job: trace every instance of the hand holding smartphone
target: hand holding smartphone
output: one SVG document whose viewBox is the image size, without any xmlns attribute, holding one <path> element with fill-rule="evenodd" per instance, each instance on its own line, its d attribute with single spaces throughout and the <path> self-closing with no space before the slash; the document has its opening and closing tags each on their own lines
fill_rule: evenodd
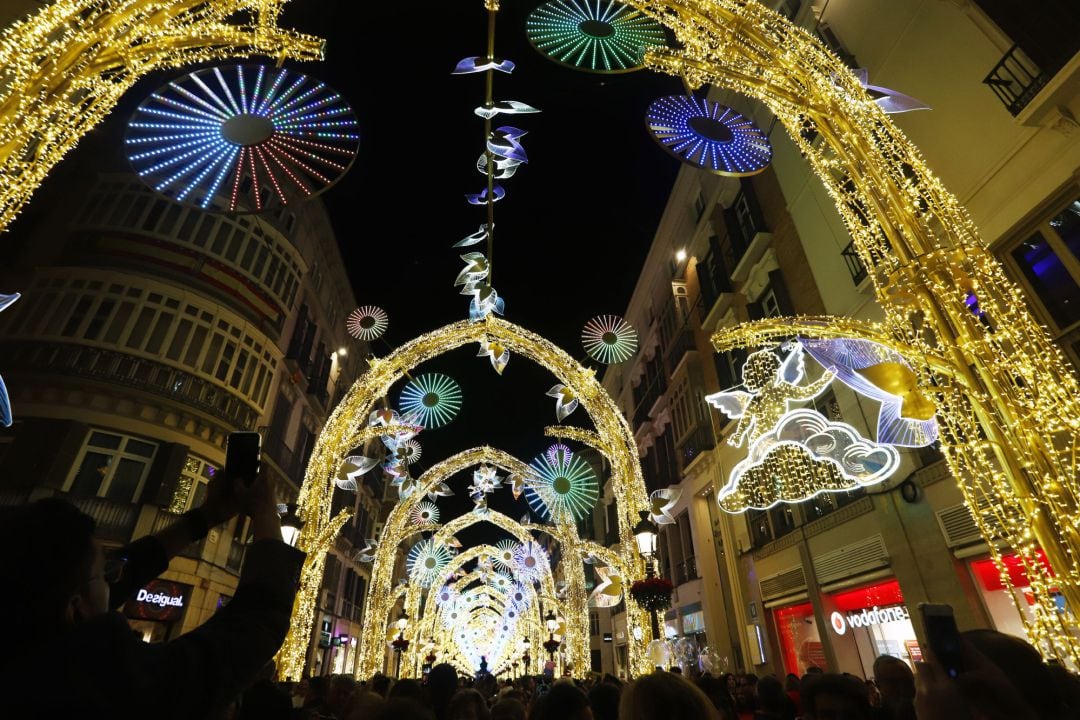
<svg viewBox="0 0 1080 720">
<path fill-rule="evenodd" d="M 233 479 L 239 479 L 246 485 L 252 485 L 260 472 L 261 462 L 261 435 L 256 432 L 235 432 L 230 434 L 227 442 L 225 470 L 228 478 Z"/>
<path fill-rule="evenodd" d="M 954 679 L 963 671 L 963 648 L 961 638 L 956 623 L 952 607 L 946 604 L 920 603 L 918 607 L 921 614 L 926 637 L 931 650 L 948 676 Z"/>
</svg>

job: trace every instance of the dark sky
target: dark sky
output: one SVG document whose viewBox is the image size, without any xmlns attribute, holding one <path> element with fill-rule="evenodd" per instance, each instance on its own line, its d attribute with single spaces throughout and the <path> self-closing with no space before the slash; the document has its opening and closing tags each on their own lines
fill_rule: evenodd
<svg viewBox="0 0 1080 720">
<path fill-rule="evenodd" d="M 471 110 L 483 101 L 483 75 L 451 76 L 458 59 L 485 53 L 486 13 L 480 0 L 432 3 L 357 3 L 353 0 L 289 3 L 283 24 L 327 38 L 326 61 L 297 68 L 329 82 L 352 102 L 362 125 L 359 157 L 347 177 L 324 195 L 360 304 L 378 304 L 390 314 L 389 342 L 395 344 L 467 315 L 467 300 L 452 284 L 463 264 L 451 245 L 478 228 L 485 210 L 466 204 L 463 193 L 480 191 L 486 180 L 474 168 L 483 147 L 483 123 Z M 506 301 L 506 318 L 557 342 L 575 357 L 584 360 L 579 331 L 590 316 L 624 313 L 679 166 L 648 136 L 642 116 L 655 97 L 682 92 L 679 80 L 647 71 L 616 75 L 589 74 L 560 67 L 537 52 L 525 38 L 525 18 L 539 2 L 504 0 L 497 19 L 496 54 L 517 63 L 513 75 L 495 74 L 495 98 L 520 100 L 543 110 L 540 114 L 497 117 L 530 133 L 523 140 L 530 162 L 504 183 L 508 196 L 495 206 L 494 286 Z M 555 423 L 554 401 L 543 394 L 555 382 L 549 373 L 520 357 L 514 357 L 500 379 L 471 344 L 419 369 L 449 373 L 463 387 L 464 403 L 460 415 L 446 428 L 420 433 L 424 456 L 417 471 L 459 450 L 486 442 L 529 460 L 551 442 L 542 436 L 543 426 Z M 443 511 L 468 508 L 463 480 L 452 483 L 458 498 L 438 502 Z M 491 506 L 521 515 L 508 505 L 509 491 Z M 569 417 L 568 423 L 590 425 L 581 409 Z"/>
</svg>

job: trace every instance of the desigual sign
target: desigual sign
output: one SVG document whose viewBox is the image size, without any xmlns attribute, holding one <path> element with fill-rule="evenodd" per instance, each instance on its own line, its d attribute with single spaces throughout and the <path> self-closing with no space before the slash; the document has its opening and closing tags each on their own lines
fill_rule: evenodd
<svg viewBox="0 0 1080 720">
<path fill-rule="evenodd" d="M 844 635 L 849 627 L 857 628 L 892 622 L 910 620 L 910 613 L 904 605 L 891 606 L 893 607 L 880 608 L 876 606 L 856 612 L 851 612 L 845 615 L 837 611 L 832 613 L 830 620 L 833 630 L 839 635 Z"/>
<path fill-rule="evenodd" d="M 181 619 L 193 586 L 182 583 L 157 579 L 150 582 L 144 587 L 139 589 L 134 597 L 126 603 L 124 611 L 129 618 L 169 622 Z"/>
</svg>

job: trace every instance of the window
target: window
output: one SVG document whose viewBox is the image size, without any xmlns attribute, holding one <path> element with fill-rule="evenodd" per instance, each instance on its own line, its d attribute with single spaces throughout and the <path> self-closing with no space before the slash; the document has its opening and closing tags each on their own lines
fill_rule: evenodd
<svg viewBox="0 0 1080 720">
<path fill-rule="evenodd" d="M 1010 251 L 1009 257 L 1022 276 L 1047 315 L 1060 332 L 1080 321 L 1080 199 L 1076 199 L 1036 228 L 1035 232 Z"/>
<path fill-rule="evenodd" d="M 589 618 L 590 628 L 590 636 L 598 636 L 600 633 L 600 629 L 599 614 L 595 612 L 590 612 Z"/>
<path fill-rule="evenodd" d="M 700 188 L 695 195 L 693 206 L 695 222 L 700 221 L 705 212 L 706 205 L 702 190 Z"/>
<path fill-rule="evenodd" d="M 778 317 L 782 314 L 777 296 L 773 288 L 769 287 L 761 297 L 760 304 L 764 318 Z"/>
<path fill-rule="evenodd" d="M 141 492 L 157 449 L 157 444 L 133 437 L 93 429 L 86 440 L 64 489 L 76 495 L 91 497 L 96 496 L 123 503 L 135 502 Z"/>
<path fill-rule="evenodd" d="M 179 514 L 189 509 L 201 506 L 206 497 L 208 483 L 215 475 L 219 469 L 196 455 L 189 455 L 186 460 L 168 509 L 171 512 Z"/>
</svg>

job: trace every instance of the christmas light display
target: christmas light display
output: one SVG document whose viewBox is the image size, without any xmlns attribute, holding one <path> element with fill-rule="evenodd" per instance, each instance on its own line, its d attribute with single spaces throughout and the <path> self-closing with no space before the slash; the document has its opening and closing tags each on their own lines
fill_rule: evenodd
<svg viewBox="0 0 1080 720">
<path fill-rule="evenodd" d="M 435 504 L 429 501 L 425 501 L 416 504 L 412 509 L 411 517 L 414 525 L 424 525 L 437 524 L 439 520 L 439 509 Z"/>
<path fill-rule="evenodd" d="M 500 376 L 508 363 L 510 356 L 509 350 L 503 344 L 489 340 L 480 340 L 480 349 L 478 353 L 478 357 L 487 356 L 496 371 Z"/>
<path fill-rule="evenodd" d="M 591 511 L 599 496 L 599 487 L 594 471 L 585 460 L 569 451 L 566 446 L 558 445 L 556 451 L 544 453 L 534 459 L 530 466 L 531 470 L 530 479 L 525 488 L 525 496 L 534 513 L 557 522 L 578 521 Z"/>
<path fill-rule="evenodd" d="M 666 36 L 662 26 L 644 14 L 616 0 L 551 0 L 534 9 L 526 19 L 526 34 L 531 44 L 540 52 L 556 62 L 576 69 L 599 73 L 629 72 L 643 67 L 643 57 L 646 46 L 665 45 Z"/>
<path fill-rule="evenodd" d="M 518 544 L 511 540 L 502 540 L 495 544 L 498 552 L 493 556 L 493 560 L 497 563 L 504 569 L 510 571 L 514 570 L 514 553 Z"/>
<path fill-rule="evenodd" d="M 672 524 L 676 522 L 670 512 L 677 504 L 682 494 L 682 489 L 676 486 L 655 490 L 649 495 L 650 505 L 650 518 L 658 525 Z"/>
<path fill-rule="evenodd" d="M 442 427 L 454 419 L 461 407 L 462 395 L 460 388 L 454 380 L 444 374 L 430 373 L 417 376 L 406 385 L 401 394 L 399 405 L 402 413 L 414 415 L 420 424 L 429 429 Z"/>
<path fill-rule="evenodd" d="M 630 358 L 637 350 L 637 333 L 631 325 L 619 316 L 605 315 L 591 319 L 585 326 L 582 333 L 583 346 L 591 358 L 606 364 L 612 364 L 622 362 Z"/>
<path fill-rule="evenodd" d="M 646 113 L 646 123 L 654 138 L 669 153 L 695 167 L 720 175 L 736 177 L 756 174 L 767 168 L 772 156 L 772 150 L 766 134 L 750 120 L 732 109 L 707 99 L 680 95 L 659 98 L 650 105 Z"/>
<path fill-rule="evenodd" d="M 595 569 L 599 581 L 589 597 L 589 607 L 608 608 L 616 606 L 623 599 L 623 579 L 619 573 L 613 569 L 598 565 Z"/>
<path fill-rule="evenodd" d="M 525 543 L 518 544 L 514 550 L 513 557 L 513 568 L 515 577 L 526 583 L 537 582 L 546 574 L 550 573 L 549 558 L 543 547 L 535 542 L 530 541 Z"/>
<path fill-rule="evenodd" d="M 868 71 L 861 68 L 854 71 L 857 80 L 867 93 L 882 109 L 886 114 L 895 114 L 931 108 L 920 100 L 888 88 L 869 84 Z"/>
<path fill-rule="evenodd" d="M 360 477 L 379 465 L 379 459 L 362 456 L 350 456 L 345 458 L 335 479 L 335 484 L 338 488 L 349 491 L 357 491 Z"/>
<path fill-rule="evenodd" d="M 430 539 L 418 541 L 410 550 L 406 560 L 406 568 L 410 579 L 424 587 L 430 586 L 447 565 L 453 556 L 449 548 Z"/>
<path fill-rule="evenodd" d="M 547 396 L 556 398 L 556 414 L 557 418 L 560 422 L 563 420 L 579 406 L 579 400 L 572 388 L 562 384 L 557 384 L 547 391 Z"/>
<path fill-rule="evenodd" d="M 385 311 L 378 307 L 369 305 L 355 309 L 348 317 L 346 325 L 347 332 L 355 339 L 370 341 L 377 339 L 385 333 L 388 327 L 388 317 Z"/>
<path fill-rule="evenodd" d="M 130 164 L 147 184 L 174 201 L 194 203 L 203 209 L 222 209 L 232 212 L 258 212 L 267 208 L 267 194 L 282 205 L 319 193 L 334 184 L 348 169 L 356 155 L 359 140 L 357 119 L 344 99 L 321 82 L 283 68 L 261 65 L 228 65 L 202 69 L 172 81 L 140 103 L 128 124 L 125 143 Z"/>
</svg>

